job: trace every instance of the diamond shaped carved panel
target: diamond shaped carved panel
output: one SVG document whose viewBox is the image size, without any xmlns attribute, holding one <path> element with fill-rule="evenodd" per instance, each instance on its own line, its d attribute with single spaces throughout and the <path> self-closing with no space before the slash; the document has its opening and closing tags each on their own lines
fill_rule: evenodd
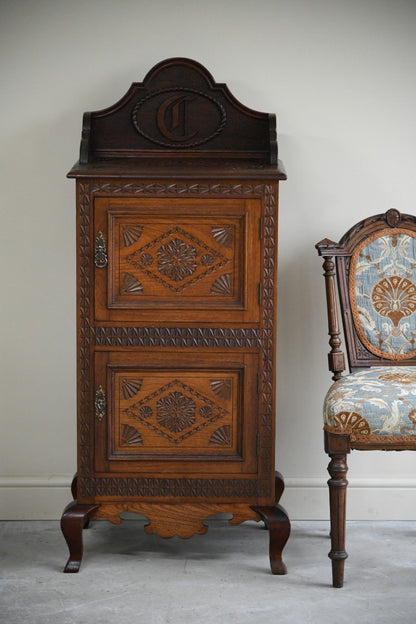
<svg viewBox="0 0 416 624">
<path fill-rule="evenodd" d="M 143 274 L 148 277 L 156 284 L 175 293 L 179 293 L 205 279 L 220 273 L 223 268 L 232 263 L 232 258 L 211 247 L 190 232 L 176 226 L 171 228 L 124 258 L 124 260 L 138 275 Z"/>
<path fill-rule="evenodd" d="M 222 448 L 235 450 L 237 445 L 235 417 L 236 413 L 238 373 L 227 373 L 227 382 L 230 390 L 226 398 L 220 396 L 213 391 L 212 386 L 214 381 L 212 372 L 200 373 L 188 373 L 181 374 L 181 380 L 169 373 L 143 376 L 143 385 L 133 399 L 121 394 L 117 420 L 119 431 L 123 431 L 126 426 L 132 426 L 140 432 L 144 443 L 139 444 L 145 452 L 151 450 L 161 452 L 171 449 L 182 449 L 199 453 L 209 451 L 213 434 L 222 426 L 227 428 L 229 433 L 227 443 L 222 443 Z"/>
</svg>

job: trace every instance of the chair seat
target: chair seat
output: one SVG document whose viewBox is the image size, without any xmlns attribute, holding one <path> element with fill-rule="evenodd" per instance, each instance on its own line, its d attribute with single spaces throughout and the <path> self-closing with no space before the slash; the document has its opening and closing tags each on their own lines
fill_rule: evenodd
<svg viewBox="0 0 416 624">
<path fill-rule="evenodd" d="M 416 445 L 416 367 L 374 367 L 347 375 L 333 384 L 327 393 L 324 404 L 324 428 L 331 433 L 350 434 L 351 441 L 380 442 L 393 446 L 399 443 L 406 443 L 406 447 Z"/>
</svg>

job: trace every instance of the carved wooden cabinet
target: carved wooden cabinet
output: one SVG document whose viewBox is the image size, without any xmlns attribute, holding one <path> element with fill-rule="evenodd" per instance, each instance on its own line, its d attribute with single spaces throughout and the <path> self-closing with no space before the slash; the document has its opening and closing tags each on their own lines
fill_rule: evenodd
<svg viewBox="0 0 416 624">
<path fill-rule="evenodd" d="M 145 530 L 167 538 L 176 535 L 185 538 L 206 532 L 205 518 L 220 512 L 232 513 L 231 524 L 263 519 L 270 531 L 270 560 L 273 573 L 286 573 L 281 554 L 290 532 L 289 520 L 278 502 L 283 490 L 283 480 L 275 470 L 275 331 L 278 183 L 287 177 L 278 159 L 274 116 L 254 111 L 237 102 L 225 85 L 216 84 L 206 68 L 189 59 L 170 59 L 155 66 L 141 83 L 135 83 L 118 103 L 106 109 L 84 115 L 80 159 L 68 175 L 76 179 L 78 250 L 78 467 L 72 488 L 74 500 L 64 510 L 61 526 L 71 554 L 65 572 L 77 572 L 82 559 L 82 530 L 91 518 L 103 518 L 119 524 L 122 511 L 136 512 L 149 518 Z"/>
</svg>

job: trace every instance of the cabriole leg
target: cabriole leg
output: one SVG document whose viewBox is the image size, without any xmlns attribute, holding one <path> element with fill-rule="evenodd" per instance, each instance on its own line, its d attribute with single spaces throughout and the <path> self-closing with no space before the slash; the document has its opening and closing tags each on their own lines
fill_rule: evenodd
<svg viewBox="0 0 416 624">
<path fill-rule="evenodd" d="M 61 529 L 68 546 L 70 555 L 67 563 L 64 569 L 65 573 L 77 573 L 80 567 L 83 554 L 82 531 L 92 515 L 100 506 L 95 504 L 87 505 L 78 504 L 75 500 L 67 505 L 63 513 L 61 520 Z"/>
<path fill-rule="evenodd" d="M 284 483 L 281 473 L 275 472 L 275 493 L 276 505 L 270 506 L 252 507 L 260 516 L 264 522 L 266 527 L 269 531 L 269 555 L 272 574 L 281 575 L 287 574 L 287 569 L 285 564 L 282 559 L 282 552 L 288 540 L 290 533 L 290 522 L 287 514 L 283 507 L 278 502 L 284 490 Z"/>
</svg>

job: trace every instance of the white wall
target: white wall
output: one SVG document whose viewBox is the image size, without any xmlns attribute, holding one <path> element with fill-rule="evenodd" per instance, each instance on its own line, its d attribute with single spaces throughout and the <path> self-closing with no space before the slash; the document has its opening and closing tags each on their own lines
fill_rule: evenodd
<svg viewBox="0 0 416 624">
<path fill-rule="evenodd" d="M 287 167 L 288 181 L 281 184 L 278 351 L 278 466 L 287 480 L 284 503 L 292 519 L 327 518 L 326 463 L 322 442 L 321 405 L 331 377 L 326 369 L 327 337 L 322 270 L 313 245 L 325 235 L 337 240 L 353 222 L 392 207 L 414 214 L 416 193 L 416 71 L 416 2 L 412 0 L 142 0 L 36 0 L 5 0 L 1 3 L 0 60 L 2 88 L 0 191 L 1 227 L 1 355 L 0 518 L 57 518 L 70 498 L 69 485 L 76 463 L 75 394 L 75 237 L 74 183 L 64 177 L 78 155 L 82 112 L 111 105 L 158 61 L 173 56 L 187 56 L 204 64 L 218 82 L 226 82 L 239 101 L 258 110 L 277 113 L 280 155 Z M 416 518 L 416 455 L 409 453 L 354 453 L 350 459 L 349 518 Z"/>
</svg>

